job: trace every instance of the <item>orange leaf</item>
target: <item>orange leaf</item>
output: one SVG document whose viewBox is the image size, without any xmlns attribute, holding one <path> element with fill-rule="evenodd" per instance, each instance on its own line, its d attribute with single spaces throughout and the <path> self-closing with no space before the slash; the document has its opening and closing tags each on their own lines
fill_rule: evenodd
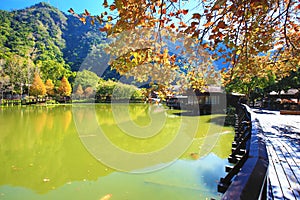
<svg viewBox="0 0 300 200">
<path fill-rule="evenodd" d="M 188 26 L 183 22 L 181 22 L 179 23 L 182 28 L 184 28 Z"/>
<path fill-rule="evenodd" d="M 208 48 L 209 46 L 206 42 L 204 45 L 203 43 L 203 48 Z"/>
<path fill-rule="evenodd" d="M 110 10 L 112 11 L 116 9 L 116 6 L 114 5 L 110 5 Z"/>
<path fill-rule="evenodd" d="M 214 39 L 215 39 L 216 36 L 214 35 L 210 35 L 209 38 L 209 40 Z"/>
<path fill-rule="evenodd" d="M 188 10 L 184 10 L 186 9 L 182 10 L 182 12 L 185 16 L 188 12 Z"/>
<path fill-rule="evenodd" d="M 175 27 L 174 23 L 173 23 L 169 26 L 174 29 Z"/>
<path fill-rule="evenodd" d="M 192 19 L 196 19 L 200 20 L 201 16 L 199 13 L 194 13 L 192 17 Z"/>
<path fill-rule="evenodd" d="M 206 28 L 212 25 L 214 23 L 212 22 L 206 22 L 208 23 L 204 24 L 205 29 Z"/>
<path fill-rule="evenodd" d="M 217 34 L 220 39 L 222 40 L 224 35 L 220 32 L 217 33 L 219 34 Z"/>
<path fill-rule="evenodd" d="M 82 17 L 79 19 L 82 23 L 83 21 L 83 24 L 86 24 L 86 18 Z"/>
<path fill-rule="evenodd" d="M 220 8 L 220 5 L 216 4 L 217 5 L 213 6 L 212 10 L 216 10 Z"/>
<path fill-rule="evenodd" d="M 224 21 L 220 21 L 217 26 L 219 28 L 223 29 L 227 26 L 226 25 Z"/>
</svg>

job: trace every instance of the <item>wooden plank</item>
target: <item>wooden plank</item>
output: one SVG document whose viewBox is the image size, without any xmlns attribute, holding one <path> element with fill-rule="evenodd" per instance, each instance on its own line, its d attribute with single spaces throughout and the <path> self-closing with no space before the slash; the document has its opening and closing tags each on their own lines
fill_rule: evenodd
<svg viewBox="0 0 300 200">
<path fill-rule="evenodd" d="M 268 143 L 270 156 L 273 161 L 274 167 L 275 168 L 277 177 L 272 177 L 270 173 L 270 179 L 271 185 L 275 184 L 276 183 L 273 183 L 274 178 L 275 180 L 278 179 L 279 181 L 280 187 L 282 191 L 283 195 L 284 198 L 291 199 L 297 199 L 293 189 L 294 185 L 291 181 L 286 171 L 289 167 L 286 160 L 279 151 L 276 151 L 276 147 L 271 143 L 276 141 L 270 141 L 269 139 L 270 143 L 269 145 Z"/>
<path fill-rule="evenodd" d="M 272 145 L 269 144 L 267 145 L 266 146 L 269 156 L 269 175 L 270 187 L 272 191 L 273 197 L 276 199 L 282 199 L 283 197 L 283 192 L 279 180 L 276 169 L 275 164 L 276 161 L 275 158 L 272 157 L 273 150 L 271 149 L 273 148 Z"/>
<path fill-rule="evenodd" d="M 281 142 L 284 148 L 286 148 L 286 149 L 291 156 L 291 157 L 294 161 L 297 166 L 299 171 L 300 171 L 300 152 L 299 152 L 297 147 L 296 150 L 292 144 L 291 146 L 291 142 L 294 142 L 292 141 L 284 141 L 286 142 Z"/>
<path fill-rule="evenodd" d="M 300 186 L 300 182 L 297 177 L 297 175 L 300 179 L 299 172 L 299 171 L 292 158 L 288 156 L 288 152 L 284 149 L 280 141 L 279 142 L 280 138 L 276 139 L 278 140 L 273 140 L 272 143 L 274 150 L 275 150 L 278 157 L 284 170 L 285 175 L 287 178 L 290 184 L 290 188 L 288 189 L 292 190 L 293 193 L 295 197 L 300 199 L 300 189 L 299 184 Z"/>
<path fill-rule="evenodd" d="M 288 158 L 288 162 L 293 168 L 293 170 L 298 172 L 300 173 L 300 165 L 299 166 L 300 160 L 300 153 L 296 151 L 299 149 L 291 148 L 289 144 L 289 143 L 294 141 L 283 140 L 285 141 L 279 140 L 277 141 L 280 142 L 282 146 L 279 148 L 284 148 L 286 150 L 286 154 L 290 156 Z M 298 176 L 295 177 L 299 177 L 298 181 L 300 182 L 300 175 Z"/>
</svg>

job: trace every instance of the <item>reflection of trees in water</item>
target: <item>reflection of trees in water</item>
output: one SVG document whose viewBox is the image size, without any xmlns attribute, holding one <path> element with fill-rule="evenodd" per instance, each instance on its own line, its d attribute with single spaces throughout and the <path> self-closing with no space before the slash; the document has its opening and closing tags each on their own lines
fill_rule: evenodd
<svg viewBox="0 0 300 200">
<path fill-rule="evenodd" d="M 108 169 L 93 158 L 82 145 L 72 121 L 72 117 L 71 106 L 64 107 L 60 106 L 50 108 L 33 106 L 20 108 L 14 107 L 0 111 L 0 122 L 2 130 L 0 138 L 0 169 L 0 185 L 7 185 L 20 186 L 32 189 L 39 193 L 45 193 L 54 188 L 65 184 L 71 181 L 77 181 L 85 179 L 90 180 L 96 180 L 100 176 L 105 176 L 113 171 Z"/>
<path fill-rule="evenodd" d="M 0 142 L 0 185 L 7 185 L 20 186 L 32 189 L 39 193 L 46 193 L 54 187 L 56 188 L 69 182 L 86 179 L 87 180 L 95 180 L 112 172 L 113 171 L 100 163 L 89 154 L 82 144 L 79 138 L 72 120 L 72 112 L 73 107 L 69 106 L 61 106 L 45 107 L 41 106 L 2 108 L 0 114 L 0 123 L 1 127 Z M 110 140 L 116 145 L 129 151 L 142 153 L 157 150 L 166 146 L 176 135 L 181 122 L 179 117 L 173 116 L 169 113 L 162 131 L 150 138 L 144 139 L 138 139 L 123 133 L 118 127 L 114 126 L 114 122 L 111 105 L 99 105 L 95 106 L 79 106 L 74 114 L 77 120 L 86 121 L 95 120 L 95 115 Z M 228 157 L 227 151 L 231 149 L 230 145 L 232 138 L 232 134 L 221 134 L 211 152 L 222 158 Z M 129 110 L 132 119 L 141 120 L 139 119 L 148 118 L 149 105 L 130 105 Z M 190 158 L 190 153 L 199 151 L 199 147 L 203 142 L 203 137 L 195 140 L 192 145 L 183 156 L 185 158 Z M 86 129 L 95 128 L 86 123 Z M 209 121 L 204 119 L 199 119 L 209 124 Z M 49 182 L 43 182 L 43 179 L 49 180 Z M 189 129 L 188 125 L 184 131 Z M 122 111 L 121 107 L 118 111 Z M 94 110 L 94 109 L 96 109 L 96 116 Z M 124 122 L 129 119 L 124 119 Z"/>
<path fill-rule="evenodd" d="M 160 110 L 160 112 L 154 112 L 157 111 L 156 105 L 151 106 L 147 104 L 132 104 L 128 105 L 118 104 L 111 105 L 101 105 L 97 106 L 97 116 L 99 124 L 104 133 L 109 139 L 112 143 L 120 148 L 131 152 L 142 153 L 155 151 L 159 150 L 167 145 L 172 142 L 180 126 L 179 119 L 164 119 L 165 117 L 164 109 Z M 134 134 L 139 135 L 142 137 L 135 137 L 130 135 L 126 132 L 118 125 L 121 125 L 126 127 L 135 126 L 136 130 L 140 130 L 142 132 Z M 153 128 L 158 126 L 162 126 L 162 129 L 156 133 L 153 133 L 154 136 L 143 138 L 143 132 L 145 132 L 153 130 Z M 164 123 L 163 125 L 159 123 Z"/>
<path fill-rule="evenodd" d="M 123 122 L 132 121 L 137 124 L 141 126 L 149 124 L 151 121 L 149 114 L 149 105 L 147 104 L 139 104 L 141 105 L 135 104 L 128 104 L 130 105 L 122 104 L 104 104 L 100 105 L 96 105 L 95 109 L 99 124 L 102 125 L 112 125 L 116 124 L 116 120 L 115 117 L 117 117 L 119 122 Z"/>
<path fill-rule="evenodd" d="M 225 132 L 216 137 L 212 137 L 212 140 L 208 140 L 205 138 L 195 138 L 193 142 L 186 152 L 182 155 L 182 158 L 187 159 L 198 159 L 207 155 L 211 153 L 213 153 L 220 158 L 225 159 L 230 155 L 231 151 L 231 144 L 233 140 L 234 135 L 232 131 L 231 132 L 223 131 Z M 205 137 L 209 137 L 211 136 L 207 136 Z M 206 142 L 205 146 L 204 142 Z M 218 140 L 213 140 L 216 139 Z"/>
<path fill-rule="evenodd" d="M 225 127 L 220 123 L 213 123 L 217 120 L 219 122 L 221 118 L 226 116 L 218 115 L 205 115 L 199 117 L 200 123 L 198 128 L 198 132 L 197 132 L 192 144 L 184 154 L 181 158 L 194 159 L 198 159 L 209 154 L 209 153 L 213 153 L 220 158 L 227 158 L 231 151 L 231 144 L 233 140 L 233 136 L 234 136 L 232 127 Z"/>
</svg>

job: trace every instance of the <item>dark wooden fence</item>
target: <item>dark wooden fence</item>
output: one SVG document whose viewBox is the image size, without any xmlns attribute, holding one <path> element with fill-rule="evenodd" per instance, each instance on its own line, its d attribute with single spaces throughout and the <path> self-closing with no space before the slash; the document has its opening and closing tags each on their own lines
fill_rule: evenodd
<svg viewBox="0 0 300 200">
<path fill-rule="evenodd" d="M 256 120 L 251 120 L 250 107 L 241 104 L 237 106 L 235 130 L 235 138 L 232 147 L 232 153 L 228 159 L 232 166 L 226 166 L 227 175 L 223 178 L 221 178 L 218 187 L 218 192 L 224 193 L 222 199 L 236 200 L 241 199 L 251 200 L 256 199 L 266 199 L 267 197 L 268 164 L 269 164 L 267 151 L 262 132 L 259 124 Z"/>
</svg>

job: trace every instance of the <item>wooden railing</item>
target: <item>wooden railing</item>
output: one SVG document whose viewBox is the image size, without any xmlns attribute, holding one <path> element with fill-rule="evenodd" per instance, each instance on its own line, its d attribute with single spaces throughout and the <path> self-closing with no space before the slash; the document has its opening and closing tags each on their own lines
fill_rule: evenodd
<svg viewBox="0 0 300 200">
<path fill-rule="evenodd" d="M 218 192 L 224 193 L 221 199 L 236 199 L 234 200 L 243 199 L 267 199 L 268 162 L 268 156 L 262 132 L 259 123 L 255 120 L 251 120 L 251 111 L 249 107 L 245 105 L 239 105 L 237 109 L 235 131 L 236 132 L 234 141 L 232 145 L 232 153 L 229 157 L 228 161 L 234 165 L 230 166 L 226 166 L 227 175 L 223 178 L 221 178 L 218 187 Z"/>
</svg>

